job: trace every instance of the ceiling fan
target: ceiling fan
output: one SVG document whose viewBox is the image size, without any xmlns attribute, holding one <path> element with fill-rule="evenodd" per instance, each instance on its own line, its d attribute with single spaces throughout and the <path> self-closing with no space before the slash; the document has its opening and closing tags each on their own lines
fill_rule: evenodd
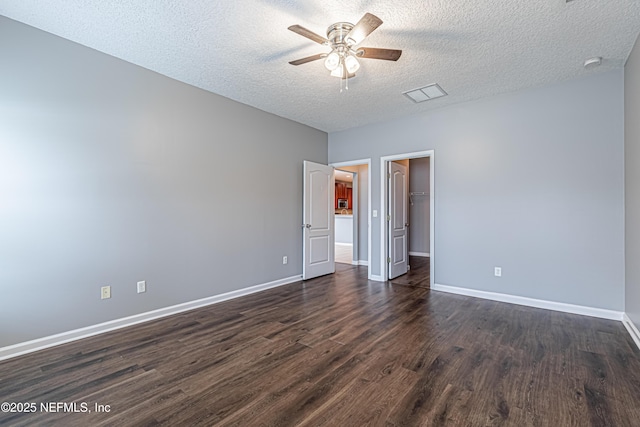
<svg viewBox="0 0 640 427">
<path fill-rule="evenodd" d="M 327 39 L 299 25 L 292 25 L 288 29 L 313 41 L 331 48 L 331 52 L 318 54 L 288 62 L 292 65 L 299 65 L 325 58 L 324 64 L 333 76 L 345 79 L 353 77 L 360 66 L 358 58 L 363 58 L 396 61 L 400 58 L 403 50 L 362 47 L 355 47 L 384 22 L 381 19 L 367 12 L 355 25 L 345 22 L 338 22 L 327 28 Z"/>
</svg>

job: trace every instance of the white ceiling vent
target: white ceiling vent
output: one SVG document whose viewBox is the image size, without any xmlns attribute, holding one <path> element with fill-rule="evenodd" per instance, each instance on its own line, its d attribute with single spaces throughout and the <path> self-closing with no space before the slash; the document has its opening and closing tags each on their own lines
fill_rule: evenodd
<svg viewBox="0 0 640 427">
<path fill-rule="evenodd" d="M 432 84 L 421 88 L 412 90 L 402 93 L 416 103 L 418 103 L 432 99 L 439 98 L 448 94 L 437 84 Z"/>
</svg>

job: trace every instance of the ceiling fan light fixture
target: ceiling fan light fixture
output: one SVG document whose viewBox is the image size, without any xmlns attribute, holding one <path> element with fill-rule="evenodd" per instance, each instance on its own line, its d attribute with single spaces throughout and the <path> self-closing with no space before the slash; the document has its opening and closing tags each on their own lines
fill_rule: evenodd
<svg viewBox="0 0 640 427">
<path fill-rule="evenodd" d="M 331 76 L 341 78 L 345 75 L 344 70 L 345 72 L 345 68 L 343 64 L 341 62 L 338 67 L 337 67 L 331 72 Z"/>
<path fill-rule="evenodd" d="M 334 71 L 340 64 L 340 57 L 338 53 L 334 51 L 332 51 L 326 58 L 324 64 L 326 68 L 330 71 Z"/>
<path fill-rule="evenodd" d="M 349 74 L 355 73 L 360 67 L 359 61 L 358 61 L 356 57 L 352 55 L 348 55 L 344 60 L 344 64 L 346 69 Z"/>
</svg>

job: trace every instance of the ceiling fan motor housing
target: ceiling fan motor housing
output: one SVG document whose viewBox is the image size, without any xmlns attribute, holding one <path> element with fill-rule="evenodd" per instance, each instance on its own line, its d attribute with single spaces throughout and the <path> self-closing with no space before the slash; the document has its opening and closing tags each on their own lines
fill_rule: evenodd
<svg viewBox="0 0 640 427">
<path fill-rule="evenodd" d="M 332 47 L 337 50 L 341 50 L 338 48 L 347 49 L 354 41 L 352 40 L 350 41 L 346 39 L 346 37 L 354 26 L 353 24 L 345 22 L 341 22 L 331 25 L 327 30 L 327 37 Z"/>
</svg>

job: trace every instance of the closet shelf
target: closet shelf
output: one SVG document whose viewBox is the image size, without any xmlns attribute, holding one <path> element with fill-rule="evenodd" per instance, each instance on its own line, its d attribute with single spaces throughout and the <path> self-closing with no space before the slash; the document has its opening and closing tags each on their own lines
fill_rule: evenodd
<svg viewBox="0 0 640 427">
<path fill-rule="evenodd" d="M 428 196 L 429 194 L 430 193 L 422 192 L 409 192 L 409 195 L 410 203 L 413 207 L 413 196 Z"/>
</svg>

